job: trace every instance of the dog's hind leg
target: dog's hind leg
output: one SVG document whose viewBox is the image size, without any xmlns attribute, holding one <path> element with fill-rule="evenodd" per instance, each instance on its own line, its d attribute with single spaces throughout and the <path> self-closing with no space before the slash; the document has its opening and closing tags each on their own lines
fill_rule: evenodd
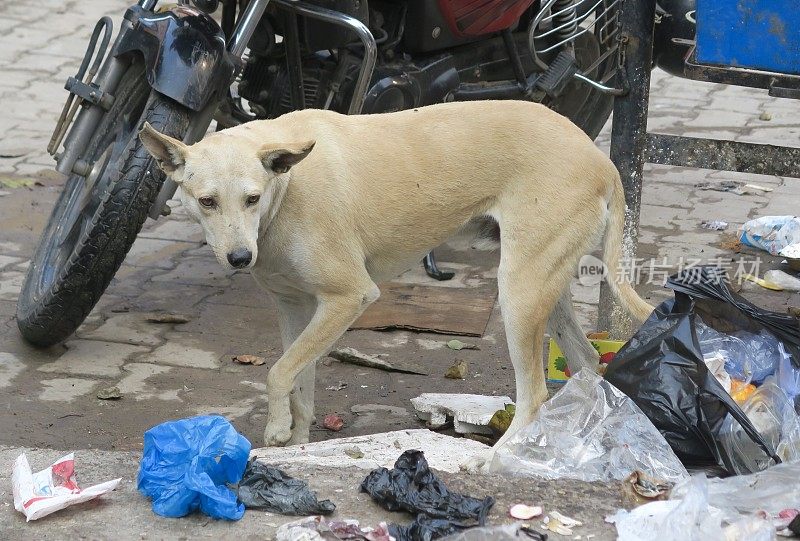
<svg viewBox="0 0 800 541">
<path fill-rule="evenodd" d="M 492 449 L 468 459 L 461 466 L 468 471 L 474 472 L 487 469 L 492 460 L 495 449 L 501 445 L 514 433 L 529 423 L 540 406 L 547 398 L 542 351 L 544 335 L 548 315 L 556 304 L 561 293 L 561 287 L 569 277 L 554 277 L 552 273 L 523 260 L 509 261 L 510 257 L 501 255 L 501 262 L 498 271 L 499 300 L 506 331 L 509 354 L 514 370 L 516 389 L 516 411 L 513 421 L 504 435 Z"/>
<path fill-rule="evenodd" d="M 510 197 L 501 203 L 501 258 L 498 270 L 498 297 L 505 326 L 508 348 L 514 371 L 516 387 L 516 413 L 509 428 L 492 449 L 469 459 L 462 466 L 469 471 L 479 471 L 487 469 L 497 449 L 532 421 L 541 404 L 548 398 L 542 357 L 544 334 L 550 315 L 558 303 L 562 302 L 560 317 L 565 317 L 573 333 L 582 334 L 572 311 L 571 301 L 567 292 L 579 258 L 596 242 L 602 233 L 604 205 L 598 200 L 593 212 L 592 206 L 578 202 L 579 210 L 571 213 L 567 211 L 544 222 L 530 219 L 530 201 L 527 205 L 520 197 Z"/>
<path fill-rule="evenodd" d="M 314 419 L 314 404 L 316 359 L 307 365 L 295 380 L 295 384 L 290 396 L 290 408 L 292 419 L 292 435 L 287 445 L 306 443 L 309 441 L 310 427 Z M 312 295 L 300 295 L 289 297 L 275 297 L 277 308 L 283 348 L 284 353 L 307 326 L 313 316 L 316 306 L 316 301 Z"/>
<path fill-rule="evenodd" d="M 292 439 L 292 417 L 290 403 L 290 393 L 298 377 L 314 361 L 327 352 L 369 304 L 375 301 L 379 295 L 378 287 L 370 280 L 364 271 L 364 277 L 361 281 L 355 272 L 347 273 L 349 280 L 347 289 L 337 290 L 333 288 L 317 297 L 314 313 L 309 323 L 270 370 L 267 379 L 267 390 L 269 403 L 268 418 L 264 436 L 266 446 L 284 445 Z"/>
<path fill-rule="evenodd" d="M 598 369 L 599 355 L 585 335 L 577 319 L 572 302 L 569 286 L 566 287 L 549 318 L 547 325 L 547 332 L 557 343 L 568 362 L 570 372 L 574 374 L 583 368 Z"/>
</svg>

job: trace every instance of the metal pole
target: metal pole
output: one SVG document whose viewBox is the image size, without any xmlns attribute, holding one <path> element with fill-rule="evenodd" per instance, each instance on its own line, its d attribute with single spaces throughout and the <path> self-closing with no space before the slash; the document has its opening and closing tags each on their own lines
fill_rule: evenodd
<svg viewBox="0 0 800 541">
<path fill-rule="evenodd" d="M 618 70 L 618 87 L 629 89 L 626 95 L 616 97 L 614 105 L 610 156 L 619 171 L 624 189 L 627 208 L 624 232 L 623 256 L 626 265 L 635 263 L 641 202 L 642 181 L 647 139 L 647 120 L 656 0 L 629 0 L 621 7 L 619 39 L 622 69 Z M 608 285 L 604 282 L 600 289 L 598 330 L 609 330 L 613 338 L 626 338 L 636 330 L 627 312 L 614 301 Z M 611 275 L 608 280 L 620 278 Z"/>
<path fill-rule="evenodd" d="M 240 19 L 228 43 L 228 50 L 234 57 L 241 58 L 245 51 L 251 38 L 257 27 L 269 3 L 269 0 L 253 0 L 247 6 L 241 14 Z"/>
<path fill-rule="evenodd" d="M 285 29 L 284 42 L 286 53 L 286 63 L 289 76 L 292 107 L 295 110 L 302 110 L 306 108 L 303 77 L 302 60 L 299 37 L 298 16 L 295 12 L 287 12 L 284 19 L 285 23 Z"/>
</svg>

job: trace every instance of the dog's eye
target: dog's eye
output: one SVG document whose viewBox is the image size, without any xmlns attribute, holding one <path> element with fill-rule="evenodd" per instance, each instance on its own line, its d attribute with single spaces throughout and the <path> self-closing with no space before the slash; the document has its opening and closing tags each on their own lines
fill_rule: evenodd
<svg viewBox="0 0 800 541">
<path fill-rule="evenodd" d="M 202 197 L 198 199 L 199 203 L 204 207 L 209 208 L 211 208 L 215 206 L 215 202 L 213 198 L 211 197 Z"/>
<path fill-rule="evenodd" d="M 255 195 L 251 195 L 247 197 L 246 201 L 247 205 L 255 205 L 260 200 L 260 196 L 256 194 Z"/>
</svg>

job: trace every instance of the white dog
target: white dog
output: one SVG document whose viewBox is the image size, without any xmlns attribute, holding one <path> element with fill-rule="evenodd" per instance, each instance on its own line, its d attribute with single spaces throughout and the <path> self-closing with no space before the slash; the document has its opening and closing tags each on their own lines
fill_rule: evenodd
<svg viewBox="0 0 800 541">
<path fill-rule="evenodd" d="M 269 446 L 307 442 L 312 421 L 315 361 L 326 353 L 380 292 L 376 284 L 417 265 L 423 256 L 476 217 L 489 216 L 500 224 L 501 259 L 498 270 L 499 299 L 516 380 L 516 416 L 499 445 L 529 421 L 547 396 L 542 359 L 543 336 L 550 316 L 574 370 L 597 363 L 597 355 L 579 328 L 571 304 L 568 285 L 580 258 L 604 240 L 604 259 L 610 276 L 614 277 L 620 256 L 625 205 L 619 175 L 611 162 L 572 122 L 543 106 L 522 101 L 483 101 L 445 104 L 388 114 L 349 116 L 321 110 L 306 110 L 221 131 L 189 147 L 144 125 L 140 139 L 164 171 L 182 187 L 181 199 L 188 212 L 203 225 L 207 241 L 223 267 L 250 268 L 257 283 L 275 297 L 285 351 L 267 377 L 269 409 L 264 443 Z M 615 294 L 635 319 L 642 322 L 653 309 L 627 283 L 610 280 Z M 492 455 L 474 458 L 469 467 L 481 467 Z"/>
</svg>

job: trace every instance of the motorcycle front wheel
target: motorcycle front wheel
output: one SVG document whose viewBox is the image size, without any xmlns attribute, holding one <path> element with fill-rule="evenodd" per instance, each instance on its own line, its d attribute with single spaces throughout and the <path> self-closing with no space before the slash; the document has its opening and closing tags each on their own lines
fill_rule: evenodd
<svg viewBox="0 0 800 541">
<path fill-rule="evenodd" d="M 93 165 L 87 176 L 74 174 L 69 177 L 48 221 L 31 262 L 17 304 L 17 323 L 22 336 L 35 346 L 45 347 L 63 341 L 79 327 L 104 292 L 134 241 L 165 178 L 138 138 L 138 132 L 145 120 L 162 133 L 181 139 L 188 127 L 190 111 L 172 100 L 152 90 L 147 82 L 143 61 L 134 58 L 119 84 L 112 107 L 104 116 L 88 144 L 84 159 Z"/>
</svg>

